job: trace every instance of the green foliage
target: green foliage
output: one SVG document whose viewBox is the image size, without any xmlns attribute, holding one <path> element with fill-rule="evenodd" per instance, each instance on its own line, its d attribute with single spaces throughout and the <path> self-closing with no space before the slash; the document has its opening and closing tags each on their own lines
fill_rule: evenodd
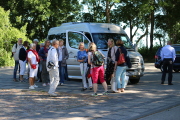
<svg viewBox="0 0 180 120">
<path fill-rule="evenodd" d="M 10 12 L 8 11 L 4 11 L 4 10 L 1 6 L 0 8 L 0 66 L 10 66 L 14 64 L 14 63 L 10 56 L 11 56 L 11 51 L 13 44 L 17 42 L 18 38 L 23 38 L 23 40 L 25 40 L 29 41 L 29 39 L 25 36 L 26 34 L 26 25 L 22 26 L 20 30 L 19 30 L 16 28 L 12 27 L 12 25 L 9 20 L 9 16 Z"/>
<path fill-rule="evenodd" d="M 157 45 L 153 47 L 151 51 L 150 49 L 146 47 L 141 47 L 143 48 L 138 49 L 138 51 L 143 57 L 145 62 L 153 62 L 154 61 L 154 57 L 157 51 L 160 47 L 163 47 L 161 46 Z"/>
<path fill-rule="evenodd" d="M 14 27 L 18 28 L 19 29 L 24 25 L 27 23 L 27 27 L 26 29 L 28 38 L 32 39 L 37 38 L 40 40 L 41 40 L 47 37 L 48 30 L 52 27 L 58 26 L 63 23 L 66 22 L 71 22 L 76 21 L 78 16 L 79 16 L 79 10 L 80 10 L 82 6 L 80 5 L 79 4 L 78 0 L 49 0 L 51 1 L 43 0 L 7 0 L 9 1 L 4 1 L 0 2 L 0 6 L 4 7 L 5 10 L 10 10 L 11 14 L 10 15 L 10 20 Z"/>
</svg>

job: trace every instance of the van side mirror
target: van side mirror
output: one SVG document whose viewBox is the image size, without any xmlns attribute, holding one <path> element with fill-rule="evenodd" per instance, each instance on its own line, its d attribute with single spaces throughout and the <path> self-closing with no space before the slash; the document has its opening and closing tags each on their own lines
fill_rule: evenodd
<svg viewBox="0 0 180 120">
<path fill-rule="evenodd" d="M 134 44 L 134 48 L 136 52 L 138 51 L 138 47 L 137 44 Z"/>
</svg>

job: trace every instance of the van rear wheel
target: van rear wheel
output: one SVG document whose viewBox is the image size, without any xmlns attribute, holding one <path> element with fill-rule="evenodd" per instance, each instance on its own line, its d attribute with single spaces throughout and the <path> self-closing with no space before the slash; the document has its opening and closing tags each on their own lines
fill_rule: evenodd
<svg viewBox="0 0 180 120">
<path fill-rule="evenodd" d="M 140 78 L 135 78 L 137 79 L 129 79 L 130 83 L 135 84 L 139 83 Z"/>
</svg>

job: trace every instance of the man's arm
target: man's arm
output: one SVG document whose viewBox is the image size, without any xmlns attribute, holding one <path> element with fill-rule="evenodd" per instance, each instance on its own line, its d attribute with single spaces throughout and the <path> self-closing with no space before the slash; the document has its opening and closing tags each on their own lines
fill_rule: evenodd
<svg viewBox="0 0 180 120">
<path fill-rule="evenodd" d="M 173 59 L 173 63 L 175 61 L 176 55 L 175 49 L 174 48 L 172 52 L 173 58 L 172 56 Z"/>
</svg>

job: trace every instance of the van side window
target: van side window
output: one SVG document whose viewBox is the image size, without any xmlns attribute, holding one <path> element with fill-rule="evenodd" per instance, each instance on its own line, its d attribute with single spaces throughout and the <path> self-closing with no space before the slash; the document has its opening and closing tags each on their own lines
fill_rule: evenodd
<svg viewBox="0 0 180 120">
<path fill-rule="evenodd" d="M 83 36 L 81 34 L 73 32 L 69 32 L 68 35 L 69 46 L 73 48 L 79 49 L 78 48 L 78 46 L 80 42 L 83 42 Z"/>
<path fill-rule="evenodd" d="M 87 33 L 86 31 L 85 35 L 91 42 L 92 40 L 90 33 Z"/>
</svg>

